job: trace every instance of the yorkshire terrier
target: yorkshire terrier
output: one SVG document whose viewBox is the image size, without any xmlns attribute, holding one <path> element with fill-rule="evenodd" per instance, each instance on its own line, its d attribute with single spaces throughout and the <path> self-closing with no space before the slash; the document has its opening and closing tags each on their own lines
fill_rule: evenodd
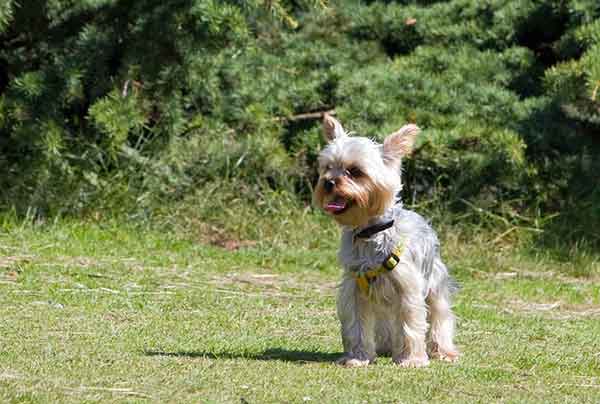
<svg viewBox="0 0 600 404">
<path fill-rule="evenodd" d="M 386 138 L 382 145 L 364 137 L 350 136 L 338 121 L 328 114 L 323 119 L 323 130 L 327 145 L 319 155 L 319 178 L 314 195 L 314 202 L 342 226 L 341 246 L 338 256 L 344 270 L 337 301 L 337 310 L 341 325 L 342 340 L 345 353 L 338 363 L 348 367 L 361 367 L 374 362 L 377 354 L 391 354 L 393 362 L 403 367 L 421 367 L 429 365 L 429 357 L 450 361 L 456 361 L 459 354 L 453 342 L 455 323 L 450 300 L 454 284 L 440 256 L 439 242 L 435 233 L 426 220 L 415 212 L 404 209 L 398 195 L 402 187 L 401 176 L 401 162 L 411 151 L 416 137 L 420 130 L 416 125 L 408 124 Z"/>
</svg>

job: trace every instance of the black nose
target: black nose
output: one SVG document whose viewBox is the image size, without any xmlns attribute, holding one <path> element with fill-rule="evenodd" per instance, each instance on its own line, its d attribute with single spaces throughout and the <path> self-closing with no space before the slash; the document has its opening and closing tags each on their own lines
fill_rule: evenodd
<svg viewBox="0 0 600 404">
<path fill-rule="evenodd" d="M 324 184 L 324 188 L 327 192 L 331 192 L 335 186 L 335 181 L 334 181 L 330 179 L 329 180 L 325 180 Z"/>
</svg>

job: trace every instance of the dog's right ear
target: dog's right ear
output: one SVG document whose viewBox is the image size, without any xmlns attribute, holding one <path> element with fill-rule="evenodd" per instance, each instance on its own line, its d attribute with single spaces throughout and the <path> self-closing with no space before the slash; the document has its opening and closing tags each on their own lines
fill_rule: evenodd
<svg viewBox="0 0 600 404">
<path fill-rule="evenodd" d="M 327 142 L 331 142 L 336 139 L 343 137 L 347 135 L 340 122 L 327 113 L 323 114 L 323 122 L 322 124 L 324 137 Z"/>
</svg>

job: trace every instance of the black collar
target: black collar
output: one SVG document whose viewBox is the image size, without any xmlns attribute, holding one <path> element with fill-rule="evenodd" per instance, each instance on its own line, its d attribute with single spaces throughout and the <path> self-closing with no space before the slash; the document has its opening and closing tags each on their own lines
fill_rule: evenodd
<svg viewBox="0 0 600 404">
<path fill-rule="evenodd" d="M 393 226 L 394 224 L 394 219 L 385 222 L 379 223 L 378 223 L 364 229 L 355 235 L 356 238 L 369 238 L 375 234 L 379 232 L 383 231 Z"/>
<path fill-rule="evenodd" d="M 386 230 L 394 225 L 394 219 L 390 219 L 390 220 L 382 222 L 377 223 L 364 229 L 358 233 L 353 236 L 356 238 L 363 238 L 367 239 L 379 232 Z M 402 201 L 398 193 L 395 203 L 395 205 L 399 205 L 402 206 Z"/>
</svg>

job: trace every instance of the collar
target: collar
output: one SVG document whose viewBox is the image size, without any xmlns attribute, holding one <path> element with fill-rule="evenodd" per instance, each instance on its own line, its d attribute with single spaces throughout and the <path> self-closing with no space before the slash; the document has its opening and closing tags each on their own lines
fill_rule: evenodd
<svg viewBox="0 0 600 404">
<path fill-rule="evenodd" d="M 375 234 L 390 228 L 394 225 L 394 220 L 393 219 L 386 221 L 375 224 L 363 229 L 358 233 L 353 236 L 356 238 L 365 238 L 365 239 L 369 238 Z"/>
<path fill-rule="evenodd" d="M 395 269 L 400 262 L 400 258 L 403 254 L 406 247 L 405 239 L 401 239 L 400 241 L 380 266 L 366 270 L 367 271 L 354 272 L 353 275 L 360 290 L 368 296 L 371 284 L 375 281 L 378 276 L 385 273 L 390 272 Z"/>
<path fill-rule="evenodd" d="M 359 238 L 363 239 L 367 239 L 380 232 L 386 230 L 390 228 L 394 225 L 394 217 L 397 210 L 402 208 L 402 203 L 400 198 L 398 197 L 392 207 L 387 210 L 375 223 L 361 229 L 355 229 L 353 233 L 353 239 Z"/>
</svg>

